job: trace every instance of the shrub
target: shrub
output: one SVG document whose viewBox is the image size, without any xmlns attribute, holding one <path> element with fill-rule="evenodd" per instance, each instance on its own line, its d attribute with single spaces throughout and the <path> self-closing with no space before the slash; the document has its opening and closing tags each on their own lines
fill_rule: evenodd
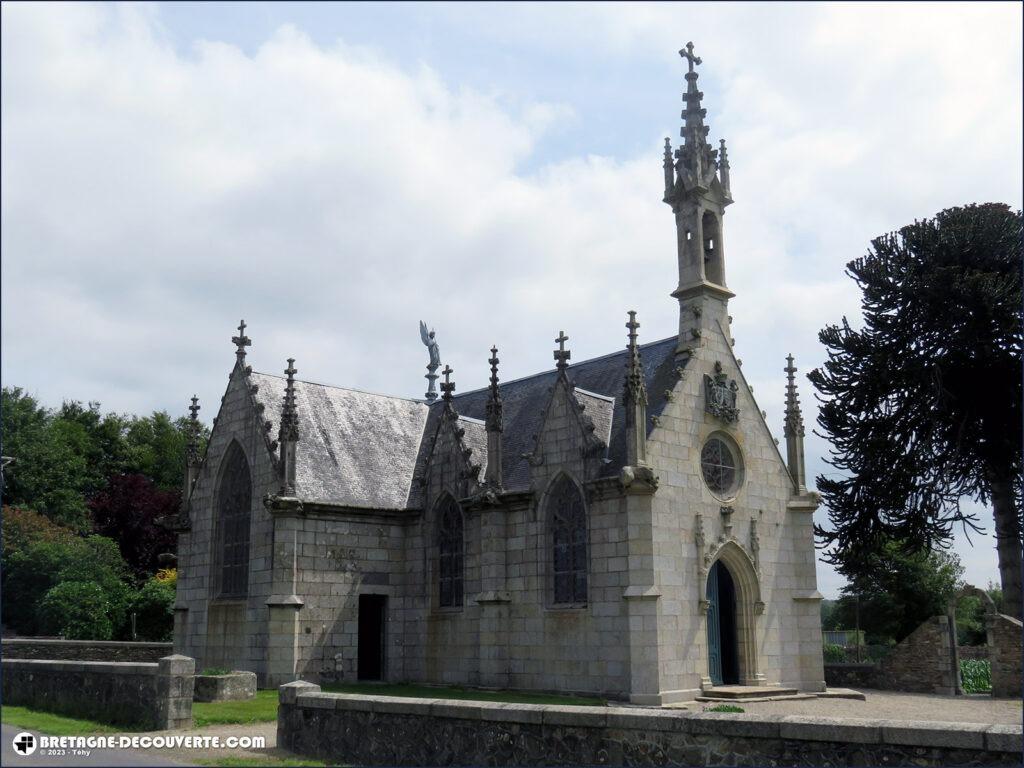
<svg viewBox="0 0 1024 768">
<path fill-rule="evenodd" d="M 702 711 L 709 712 L 738 713 L 744 713 L 745 711 L 743 708 L 736 705 L 728 704 L 720 704 L 710 707 L 705 707 Z"/>
<path fill-rule="evenodd" d="M 17 598 L 2 600 L 3 622 L 20 634 L 39 634 L 46 631 L 41 625 L 38 609 L 40 602 L 51 588 L 65 582 L 92 583 L 100 589 L 105 598 L 103 614 L 110 624 L 114 637 L 126 637 L 127 610 L 132 591 L 126 581 L 127 569 L 114 541 L 97 536 L 91 536 L 84 539 L 76 537 L 31 543 L 22 550 L 13 552 L 4 562 L 4 587 L 6 595 Z"/>
<path fill-rule="evenodd" d="M 173 634 L 173 608 L 175 600 L 175 588 L 173 584 L 154 577 L 147 581 L 132 598 L 129 608 L 130 613 L 135 614 L 135 627 L 138 640 L 159 642 L 170 640 Z"/>
<path fill-rule="evenodd" d="M 989 660 L 962 660 L 960 664 L 960 670 L 962 685 L 965 693 L 981 693 L 991 691 L 991 669 Z"/>
<path fill-rule="evenodd" d="M 207 676 L 222 676 L 230 674 L 230 670 L 225 668 L 213 667 L 205 668 L 201 673 L 202 675 Z"/>
<path fill-rule="evenodd" d="M 176 588 L 177 576 L 177 572 L 176 568 L 165 568 L 157 571 L 154 577 L 155 580 L 161 583 L 170 585 L 172 588 Z"/>
<path fill-rule="evenodd" d="M 109 616 L 109 600 L 102 589 L 94 583 L 67 581 L 50 588 L 40 602 L 38 611 L 40 627 L 46 634 L 56 634 L 72 640 L 110 640 L 114 631 Z"/>
<path fill-rule="evenodd" d="M 840 645 L 826 643 L 823 647 L 823 654 L 825 663 L 843 663 L 848 661 L 846 650 Z"/>
</svg>

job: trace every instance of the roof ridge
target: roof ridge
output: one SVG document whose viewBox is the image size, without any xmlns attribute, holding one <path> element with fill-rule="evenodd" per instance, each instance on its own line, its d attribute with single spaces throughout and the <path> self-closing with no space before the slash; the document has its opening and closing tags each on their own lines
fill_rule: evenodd
<svg viewBox="0 0 1024 768">
<path fill-rule="evenodd" d="M 628 349 L 624 346 L 621 351 L 616 351 L 570 364 L 567 368 L 567 374 L 571 374 L 572 370 L 581 366 L 603 360 L 626 353 Z M 524 381 L 557 372 L 554 368 L 536 373 L 502 382 L 499 387 Z M 678 339 L 678 334 L 637 346 L 642 349 Z M 487 390 L 488 386 L 478 388 L 454 395 L 455 400 L 468 395 Z"/>
<path fill-rule="evenodd" d="M 358 388 L 336 385 L 302 379 L 295 379 L 296 383 L 310 384 L 316 386 L 339 390 L 354 392 L 395 400 L 399 400 L 428 406 L 422 399 L 412 398 L 359 389 Z M 260 375 L 282 380 L 286 380 L 284 376 L 253 370 L 250 375 Z"/>
</svg>

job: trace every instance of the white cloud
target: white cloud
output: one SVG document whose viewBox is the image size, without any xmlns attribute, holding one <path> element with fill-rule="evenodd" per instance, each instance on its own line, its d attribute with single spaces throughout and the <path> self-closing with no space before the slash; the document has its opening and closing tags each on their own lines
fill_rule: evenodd
<svg viewBox="0 0 1024 768">
<path fill-rule="evenodd" d="M 498 342 L 507 378 L 550 366 L 554 335 L 564 327 L 577 360 L 620 347 L 625 309 L 638 308 L 646 340 L 671 335 L 676 329 L 674 234 L 669 211 L 661 202 L 660 130 L 650 125 L 650 146 L 637 156 L 569 155 L 522 173 L 547 133 L 578 124 L 582 118 L 568 103 L 542 103 L 523 92 L 474 90 L 422 63 L 404 70 L 381 47 L 313 43 L 303 30 L 285 25 L 249 55 L 224 41 L 204 40 L 183 53 L 173 49 L 152 7 L 4 4 L 2 12 L 3 378 L 55 403 L 64 397 L 95 399 L 118 410 L 182 409 L 198 390 L 210 419 L 234 356 L 229 340 L 240 316 L 249 320 L 254 366 L 275 372 L 293 354 L 305 378 L 417 397 L 426 360 L 415 327 L 420 317 L 432 324 L 461 391 L 484 383 L 489 344 Z M 793 351 L 803 372 L 821 363 L 818 328 L 858 309 L 858 293 L 841 271 L 877 234 L 952 205 L 980 199 L 1021 203 L 1020 7 L 964 5 L 798 6 L 689 5 L 447 8 L 437 12 L 507 45 L 621 60 L 627 88 L 630 58 L 657 58 L 678 75 L 676 91 L 665 94 L 665 125 L 675 126 L 682 69 L 674 52 L 684 40 L 697 37 L 713 137 L 728 137 L 736 204 L 727 212 L 725 237 L 738 351 L 774 426 L 781 422 L 783 355 Z M 807 384 L 803 396 L 809 423 L 815 415 Z"/>
</svg>

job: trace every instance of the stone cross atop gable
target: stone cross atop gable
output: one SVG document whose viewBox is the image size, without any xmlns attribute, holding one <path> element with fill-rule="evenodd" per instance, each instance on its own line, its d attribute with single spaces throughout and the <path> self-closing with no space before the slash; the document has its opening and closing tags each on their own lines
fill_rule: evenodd
<svg viewBox="0 0 1024 768">
<path fill-rule="evenodd" d="M 560 331 L 559 335 L 555 340 L 559 345 L 559 349 L 554 351 L 553 355 L 556 362 L 556 368 L 560 371 L 564 371 L 568 366 L 568 361 L 571 356 L 571 352 L 565 349 L 565 342 L 569 340 L 569 336 L 565 335 L 564 331 Z"/>
<path fill-rule="evenodd" d="M 450 404 L 453 398 L 453 393 L 455 389 L 455 384 L 450 381 L 450 376 L 454 371 L 447 363 L 442 373 L 445 380 L 440 386 L 442 393 L 442 399 Z"/>
<path fill-rule="evenodd" d="M 243 318 L 238 328 L 238 336 L 232 337 L 232 341 L 236 346 L 236 356 L 239 362 L 244 362 L 246 355 L 245 347 L 251 346 L 251 340 L 245 334 L 246 324 Z"/>
</svg>

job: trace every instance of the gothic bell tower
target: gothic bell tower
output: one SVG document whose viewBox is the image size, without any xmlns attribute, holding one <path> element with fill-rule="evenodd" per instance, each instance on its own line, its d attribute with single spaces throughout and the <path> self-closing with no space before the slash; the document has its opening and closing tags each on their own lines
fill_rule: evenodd
<svg viewBox="0 0 1024 768">
<path fill-rule="evenodd" d="M 679 354 L 691 354 L 699 345 L 704 331 L 712 329 L 717 322 L 728 335 L 728 299 L 735 295 L 727 288 L 725 272 L 724 209 L 733 202 L 729 186 L 729 166 L 724 139 L 720 143 L 720 150 L 712 149 L 707 140 L 709 129 L 704 123 L 707 110 L 701 107 L 702 94 L 697 87 L 698 74 L 695 69 L 703 60 L 693 54 L 692 41 L 679 53 L 688 63 L 681 135 L 684 143 L 673 153 L 669 138 L 665 139 L 664 162 L 665 190 L 664 202 L 671 206 L 676 220 L 679 284 L 672 294 L 680 303 Z"/>
</svg>

